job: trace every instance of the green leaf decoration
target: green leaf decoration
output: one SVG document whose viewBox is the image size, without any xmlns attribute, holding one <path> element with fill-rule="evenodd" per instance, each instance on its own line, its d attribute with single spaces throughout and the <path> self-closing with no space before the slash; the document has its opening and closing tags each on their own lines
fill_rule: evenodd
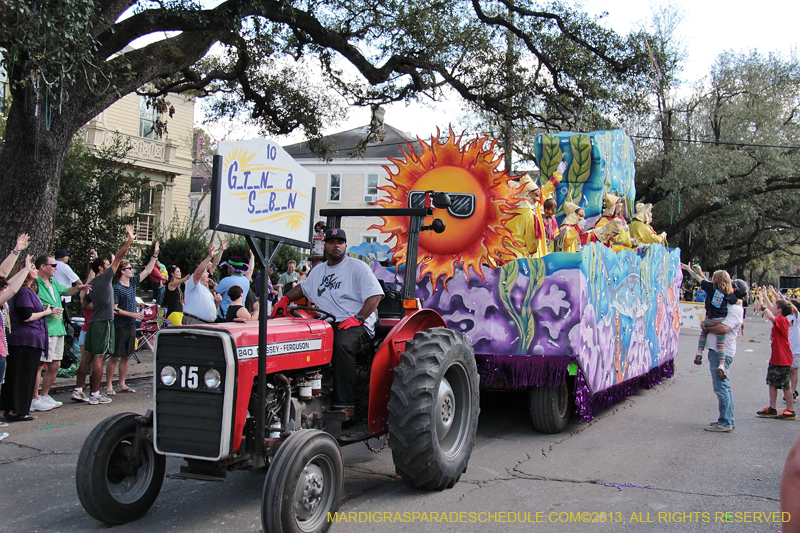
<svg viewBox="0 0 800 533">
<path fill-rule="evenodd" d="M 518 354 L 526 354 L 535 335 L 535 321 L 532 309 L 532 301 L 537 291 L 545 279 L 546 271 L 544 260 L 540 258 L 527 258 L 526 260 L 530 275 L 524 298 L 518 310 L 511 301 L 511 293 L 512 289 L 519 278 L 519 260 L 511 261 L 501 266 L 498 291 L 501 301 L 513 320 L 519 332 Z"/>
<path fill-rule="evenodd" d="M 587 135 L 578 134 L 570 137 L 570 142 L 573 158 L 569 168 L 568 179 L 570 183 L 584 183 L 589 180 L 591 169 L 591 153 L 592 147 L 591 138 Z"/>
<path fill-rule="evenodd" d="M 532 309 L 533 298 L 545 279 L 546 271 L 544 260 L 541 258 L 528 258 L 527 260 L 530 273 L 530 279 L 522 305 L 522 320 L 526 327 L 521 330 L 522 337 L 520 343 L 520 348 L 519 353 L 527 353 L 534 338 L 535 332 L 535 321 Z"/>
<path fill-rule="evenodd" d="M 511 316 L 521 333 L 523 330 L 523 323 L 521 317 L 512 304 L 511 299 L 511 292 L 514 285 L 519 274 L 519 265 L 517 260 L 512 260 L 502 265 L 500 269 L 498 292 L 501 300 L 504 306 Z"/>
<path fill-rule="evenodd" d="M 542 184 L 552 176 L 562 159 L 562 154 L 559 143 L 559 136 L 548 134 L 542 134 L 542 155 L 539 162 L 540 172 L 540 184 Z"/>
</svg>

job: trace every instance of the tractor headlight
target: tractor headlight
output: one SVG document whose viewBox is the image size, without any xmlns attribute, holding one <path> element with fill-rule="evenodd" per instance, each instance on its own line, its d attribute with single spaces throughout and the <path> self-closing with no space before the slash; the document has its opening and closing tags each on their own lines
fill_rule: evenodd
<svg viewBox="0 0 800 533">
<path fill-rule="evenodd" d="M 177 377 L 177 373 L 175 369 L 171 366 L 164 366 L 161 371 L 160 376 L 161 381 L 163 385 L 169 386 L 173 385 L 176 381 Z"/>
<path fill-rule="evenodd" d="M 219 372 L 215 369 L 210 369 L 204 374 L 204 379 L 206 387 L 210 389 L 215 389 L 220 387 L 221 381 L 221 377 Z"/>
</svg>

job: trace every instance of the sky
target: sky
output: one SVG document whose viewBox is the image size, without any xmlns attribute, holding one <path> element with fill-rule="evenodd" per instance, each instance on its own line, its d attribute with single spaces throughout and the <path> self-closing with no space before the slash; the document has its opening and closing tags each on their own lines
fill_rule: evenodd
<svg viewBox="0 0 800 533">
<path fill-rule="evenodd" d="M 763 4 L 756 2 L 740 0 L 671 0 L 671 4 L 679 8 L 684 18 L 678 29 L 678 34 L 689 54 L 683 72 L 683 79 L 692 84 L 708 74 L 717 56 L 724 51 L 746 52 L 754 48 L 763 53 L 776 52 L 786 55 L 800 43 L 800 0 L 776 0 Z M 459 125 L 465 115 L 457 98 L 452 98 L 448 102 L 406 105 L 400 102 L 387 107 L 385 122 L 399 129 L 424 138 L 434 134 L 437 128 L 446 129 L 448 124 Z M 582 0 L 580 4 L 586 12 L 593 15 L 608 14 L 601 23 L 623 35 L 646 24 L 654 10 L 666 2 L 629 0 Z M 364 125 L 369 122 L 369 110 L 351 110 L 348 117 L 325 133 L 334 133 Z M 231 128 L 205 126 L 216 139 L 224 135 L 233 140 L 257 137 L 256 128 L 237 126 L 235 135 L 226 132 Z M 283 144 L 301 141 L 301 136 L 276 139 Z"/>
</svg>

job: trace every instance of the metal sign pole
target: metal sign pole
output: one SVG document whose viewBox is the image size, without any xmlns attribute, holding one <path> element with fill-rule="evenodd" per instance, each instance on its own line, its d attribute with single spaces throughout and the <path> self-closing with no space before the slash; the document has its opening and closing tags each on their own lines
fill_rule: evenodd
<svg viewBox="0 0 800 533">
<path fill-rule="evenodd" d="M 268 269 L 282 244 L 278 241 L 270 253 L 270 239 L 260 239 L 261 243 L 251 236 L 246 234 L 245 238 L 256 259 L 261 275 L 259 291 L 260 295 L 259 305 L 258 356 L 257 393 L 259 399 L 256 417 L 256 448 L 255 453 L 260 454 L 264 453 L 264 446 L 266 435 L 266 361 L 267 327 L 268 316 L 266 303 L 269 297 L 268 286 Z"/>
<path fill-rule="evenodd" d="M 263 454 L 266 435 L 266 360 L 267 330 L 267 309 L 266 302 L 268 295 L 267 289 L 268 285 L 268 270 L 269 262 L 261 267 L 259 316 L 258 351 L 258 398 L 259 400 L 256 431 L 257 439 L 256 454 Z M 263 238 L 264 256 L 269 257 L 269 240 Z"/>
</svg>

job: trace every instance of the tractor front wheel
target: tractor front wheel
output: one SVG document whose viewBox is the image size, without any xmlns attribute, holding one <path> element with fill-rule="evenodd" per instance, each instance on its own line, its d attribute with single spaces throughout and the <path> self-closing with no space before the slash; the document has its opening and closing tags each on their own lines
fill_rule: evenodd
<svg viewBox="0 0 800 533">
<path fill-rule="evenodd" d="M 475 442 L 479 410 L 479 380 L 473 351 L 463 334 L 444 328 L 434 328 L 417 332 L 413 340 L 408 341 L 396 368 L 388 409 L 389 444 L 391 448 L 396 471 L 412 487 L 439 490 L 452 487 L 466 469 Z"/>
<path fill-rule="evenodd" d="M 331 435 L 315 429 L 304 429 L 295 432 L 280 446 L 268 470 L 263 490 L 261 519 L 264 531 L 272 533 L 318 533 L 327 531 L 331 524 L 328 520 L 328 513 L 335 514 L 338 509 L 344 486 L 344 468 L 342 455 L 338 443 Z"/>
<path fill-rule="evenodd" d="M 77 463 L 76 480 L 78 497 L 85 510 L 94 518 L 108 525 L 121 525 L 141 518 L 151 507 L 159 494 L 165 475 L 166 457 L 156 453 L 146 434 L 148 430 L 137 421 L 138 415 L 134 413 L 121 413 L 108 418 L 96 426 L 82 446 Z"/>
</svg>

